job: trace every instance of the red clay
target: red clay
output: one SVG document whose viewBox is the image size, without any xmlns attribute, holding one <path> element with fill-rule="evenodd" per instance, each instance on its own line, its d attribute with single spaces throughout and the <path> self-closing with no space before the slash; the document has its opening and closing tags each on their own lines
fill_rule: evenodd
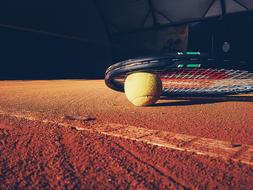
<svg viewBox="0 0 253 190">
<path fill-rule="evenodd" d="M 87 189 L 166 189 L 184 189 L 188 188 L 195 189 L 231 189 L 253 189 L 253 168 L 244 164 L 185 152 L 179 152 L 142 143 L 118 138 L 108 137 L 97 134 L 65 128 L 55 125 L 46 125 L 37 121 L 32 122 L 22 119 L 14 119 L 8 116 L 10 114 L 35 116 L 42 119 L 48 119 L 60 122 L 65 115 L 78 116 L 88 115 L 97 119 L 83 124 L 87 127 L 110 123 L 116 123 L 167 131 L 246 144 L 253 144 L 253 107 L 252 96 L 240 97 L 236 99 L 212 99 L 162 100 L 154 107 L 134 107 L 128 102 L 123 94 L 112 91 L 104 86 L 103 81 L 41 81 L 19 82 L 2 82 L 0 84 L 0 176 L 0 189 L 62 189 L 66 188 Z"/>
</svg>

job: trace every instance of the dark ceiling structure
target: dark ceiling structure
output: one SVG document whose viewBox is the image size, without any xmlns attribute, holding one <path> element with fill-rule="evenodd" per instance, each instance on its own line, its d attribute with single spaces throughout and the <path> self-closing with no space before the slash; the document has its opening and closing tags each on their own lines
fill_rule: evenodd
<svg viewBox="0 0 253 190">
<path fill-rule="evenodd" d="M 121 33 L 141 31 L 149 29 L 156 29 L 162 27 L 166 27 L 179 24 L 202 20 L 214 17 L 226 16 L 228 14 L 240 12 L 253 10 L 253 0 L 124 0 L 126 1 L 118 0 L 94 0 L 94 1 L 107 28 L 110 34 L 117 34 Z"/>
<path fill-rule="evenodd" d="M 243 13 L 253 12 L 253 0 L 105 0 L 93 0 L 101 19 L 104 24 L 111 47 L 114 53 L 113 60 L 116 61 L 141 54 L 156 52 L 165 49 L 166 44 L 174 44 L 174 42 L 169 43 L 169 42 L 174 40 L 167 37 L 173 35 L 168 28 L 185 25 L 196 22 L 212 20 L 216 19 L 221 20 L 230 16 Z M 186 45 L 188 43 L 181 39 L 175 39 L 176 43 L 179 40 Z M 169 51 L 182 50 L 186 50 L 184 49 L 170 48 Z M 219 28 L 222 30 L 226 27 L 225 25 Z M 148 41 L 153 41 L 149 43 Z M 205 50 L 209 48 L 204 48 Z"/>
</svg>

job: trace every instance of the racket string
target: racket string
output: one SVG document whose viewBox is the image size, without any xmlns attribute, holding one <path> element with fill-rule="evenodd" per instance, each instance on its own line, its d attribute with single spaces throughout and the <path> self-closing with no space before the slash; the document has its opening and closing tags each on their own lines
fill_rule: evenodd
<svg viewBox="0 0 253 190">
<path fill-rule="evenodd" d="M 163 84 L 163 94 L 179 94 L 185 95 L 190 94 L 188 95 L 201 94 L 224 94 L 241 93 L 253 91 L 253 73 L 246 71 L 235 70 L 215 69 L 207 68 L 209 69 L 201 69 L 198 68 L 194 69 L 175 69 L 161 72 L 155 71 L 159 74 Z M 115 81 L 123 85 L 127 74 L 116 77 Z"/>
<path fill-rule="evenodd" d="M 176 93 L 180 94 L 184 93 L 186 94 L 191 93 L 189 94 L 200 93 L 227 93 L 231 92 L 235 93 L 236 92 L 241 93 L 239 92 L 249 91 L 253 90 L 253 74 L 247 71 L 216 69 L 193 69 L 189 70 L 179 71 L 175 70 L 172 72 L 165 73 L 161 73 L 160 76 L 163 82 L 163 91 L 169 93 Z"/>
</svg>

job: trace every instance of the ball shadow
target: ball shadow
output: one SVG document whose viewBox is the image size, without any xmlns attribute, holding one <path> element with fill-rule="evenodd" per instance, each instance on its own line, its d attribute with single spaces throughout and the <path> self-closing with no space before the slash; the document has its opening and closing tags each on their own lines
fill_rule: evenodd
<svg viewBox="0 0 253 190">
<path fill-rule="evenodd" d="M 231 96 L 213 97 L 166 97 L 164 96 L 159 99 L 164 100 L 170 100 L 171 101 L 168 102 L 159 102 L 154 105 L 152 105 L 153 107 L 166 106 L 188 106 L 205 104 L 209 104 L 225 102 L 253 102 L 253 96 Z M 171 102 L 172 99 L 173 100 L 175 100 L 175 102 Z"/>
</svg>

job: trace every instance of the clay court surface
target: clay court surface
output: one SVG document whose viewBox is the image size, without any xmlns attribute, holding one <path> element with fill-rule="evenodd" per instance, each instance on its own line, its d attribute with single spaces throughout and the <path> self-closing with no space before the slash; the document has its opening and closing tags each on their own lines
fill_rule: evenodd
<svg viewBox="0 0 253 190">
<path fill-rule="evenodd" d="M 57 81 L 0 81 L 0 189 L 160 189 L 253 189 L 253 95 L 247 95 L 228 97 L 190 98 L 162 98 L 155 106 L 145 107 L 135 107 L 128 102 L 124 94 L 107 89 L 102 80 L 59 80 Z"/>
</svg>

